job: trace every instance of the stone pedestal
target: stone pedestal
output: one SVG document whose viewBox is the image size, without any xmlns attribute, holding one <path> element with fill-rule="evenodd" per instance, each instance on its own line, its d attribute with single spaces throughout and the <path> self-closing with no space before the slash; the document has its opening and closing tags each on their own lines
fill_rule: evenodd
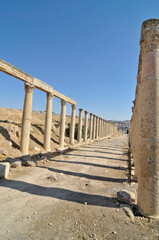
<svg viewBox="0 0 159 240">
<path fill-rule="evenodd" d="M 65 132 L 66 116 L 66 101 L 62 100 L 61 101 L 61 109 L 60 122 L 60 126 L 59 141 L 59 147 L 62 151 L 64 148 L 64 144 Z"/>
<path fill-rule="evenodd" d="M 149 19 L 143 23 L 142 27 L 140 44 L 141 46 L 142 70 L 141 76 L 140 97 L 140 104 L 139 127 L 140 130 L 139 135 L 139 153 L 138 186 L 138 199 L 137 203 L 140 211 L 143 215 L 154 218 L 159 218 L 159 19 Z"/>
<path fill-rule="evenodd" d="M 89 112 L 85 111 L 85 115 L 84 128 L 84 141 L 87 142 L 87 138 L 88 124 L 88 113 Z"/>
<path fill-rule="evenodd" d="M 73 147 L 74 143 L 74 139 L 75 127 L 75 117 L 76 109 L 76 105 L 72 105 L 72 111 L 71 118 L 70 133 L 70 143 Z"/>
<path fill-rule="evenodd" d="M 79 118 L 78 131 L 78 142 L 81 143 L 82 137 L 82 128 L 83 114 L 83 109 L 79 109 Z"/>
<path fill-rule="evenodd" d="M 29 84 L 25 84 L 25 97 L 23 110 L 22 123 L 21 137 L 21 141 L 20 148 L 23 155 L 27 155 L 28 153 L 29 148 L 30 130 L 31 119 L 32 109 L 32 102 L 34 86 L 33 86 Z"/>
<path fill-rule="evenodd" d="M 44 147 L 46 151 L 51 151 L 50 146 L 51 134 L 52 118 L 52 105 L 53 95 L 51 93 L 47 93 L 47 100 L 46 109 L 45 122 L 45 126 L 44 141 Z"/>
</svg>

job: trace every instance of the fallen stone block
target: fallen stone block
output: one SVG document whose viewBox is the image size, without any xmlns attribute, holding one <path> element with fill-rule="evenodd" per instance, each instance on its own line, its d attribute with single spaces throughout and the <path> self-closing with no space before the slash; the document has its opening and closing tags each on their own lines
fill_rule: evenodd
<svg viewBox="0 0 159 240">
<path fill-rule="evenodd" d="M 0 178 L 7 178 L 7 177 L 9 173 L 10 165 L 8 162 L 2 163 L 1 161 L 0 166 Z"/>
<path fill-rule="evenodd" d="M 129 205 L 130 206 L 132 206 L 132 203 L 130 194 L 124 191 L 120 191 L 118 192 L 117 193 L 117 198 L 120 203 L 125 203 Z"/>
</svg>

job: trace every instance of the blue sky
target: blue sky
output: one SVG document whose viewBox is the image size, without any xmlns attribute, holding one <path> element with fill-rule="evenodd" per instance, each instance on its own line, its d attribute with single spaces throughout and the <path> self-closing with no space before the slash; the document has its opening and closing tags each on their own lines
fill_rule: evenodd
<svg viewBox="0 0 159 240">
<path fill-rule="evenodd" d="M 135 94 L 136 81 L 139 53 L 139 43 L 141 27 L 142 22 L 149 18 L 155 18 L 159 17 L 159 0 L 98 0 L 9 0 L 0 0 L 0 26 L 1 30 L 0 41 L 0 58 L 6 61 L 33 76 L 49 84 L 58 91 L 77 101 L 77 115 L 78 113 L 78 108 L 82 108 L 106 119 L 123 120 L 131 118 L 131 109 Z M 0 72 L 1 89 L 0 98 L 0 106 L 2 107 L 22 109 L 24 98 L 24 84 L 19 80 Z M 46 100 L 46 94 L 38 90 L 35 90 L 33 100 L 33 110 L 45 110 Z M 60 111 L 60 101 L 54 98 L 53 105 L 53 111 L 59 113 Z M 71 107 L 67 103 L 67 112 L 69 115 Z"/>
</svg>

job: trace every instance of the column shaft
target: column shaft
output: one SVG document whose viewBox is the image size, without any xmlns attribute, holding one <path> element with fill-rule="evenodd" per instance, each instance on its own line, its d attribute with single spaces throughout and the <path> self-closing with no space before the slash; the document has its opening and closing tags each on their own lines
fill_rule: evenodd
<svg viewBox="0 0 159 240">
<path fill-rule="evenodd" d="M 53 95 L 51 93 L 47 93 L 47 98 L 46 109 L 45 122 L 45 126 L 44 141 L 44 147 L 46 151 L 51 151 L 50 146 L 51 134 L 52 118 L 52 105 Z"/>
<path fill-rule="evenodd" d="M 71 118 L 70 133 L 70 144 L 73 145 L 74 145 L 74 139 L 75 125 L 75 119 L 76 105 L 72 105 L 72 111 Z"/>
<path fill-rule="evenodd" d="M 64 147 L 65 129 L 66 117 L 66 101 L 62 100 L 61 101 L 61 110 L 60 121 L 60 125 L 59 140 L 59 145 L 60 149 L 63 149 Z"/>
<path fill-rule="evenodd" d="M 81 143 L 82 137 L 82 129 L 83 115 L 83 109 L 79 109 L 79 117 L 78 130 L 78 142 Z"/>
<path fill-rule="evenodd" d="M 84 128 L 84 141 L 86 142 L 87 141 L 87 137 L 88 125 L 88 113 L 89 112 L 85 111 L 85 115 Z"/>
<path fill-rule="evenodd" d="M 92 140 L 92 136 L 93 122 L 93 115 L 94 114 L 90 113 L 90 119 L 89 132 L 89 136 L 90 140 Z"/>
<path fill-rule="evenodd" d="M 98 127 L 99 123 L 99 117 L 96 117 L 96 131 L 95 138 L 98 139 L 98 135 L 99 125 Z"/>
<path fill-rule="evenodd" d="M 32 102 L 34 86 L 27 84 L 25 84 L 25 97 L 23 111 L 22 124 L 21 137 L 21 141 L 20 148 L 23 155 L 27 155 L 28 153 L 29 147 L 30 129 L 31 120 L 32 108 Z"/>
<path fill-rule="evenodd" d="M 95 140 L 96 126 L 96 117 L 97 116 L 93 115 L 93 140 Z"/>
</svg>

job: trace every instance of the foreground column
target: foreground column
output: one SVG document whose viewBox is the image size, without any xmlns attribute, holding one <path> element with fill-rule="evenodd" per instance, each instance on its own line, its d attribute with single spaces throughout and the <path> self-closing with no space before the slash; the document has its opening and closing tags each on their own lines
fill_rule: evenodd
<svg viewBox="0 0 159 240">
<path fill-rule="evenodd" d="M 89 132 L 89 136 L 90 140 L 92 140 L 92 136 L 93 122 L 93 115 L 94 114 L 90 113 L 90 119 Z"/>
<path fill-rule="evenodd" d="M 140 44 L 141 44 L 142 71 L 141 78 L 140 107 L 139 122 L 140 127 L 139 138 L 139 150 L 140 148 L 139 157 L 138 182 L 138 204 L 139 210 L 143 215 L 154 218 L 159 218 L 159 19 L 150 19 L 142 23 L 142 27 Z"/>
<path fill-rule="evenodd" d="M 95 140 L 95 136 L 96 128 L 96 117 L 97 116 L 93 115 L 93 138 L 92 136 L 93 140 Z"/>
<path fill-rule="evenodd" d="M 60 126 L 59 141 L 59 147 L 62 151 L 64 147 L 65 129 L 66 115 L 66 101 L 62 100 L 61 101 L 61 109 L 60 122 Z"/>
<path fill-rule="evenodd" d="M 82 127 L 83 113 L 83 109 L 79 109 L 79 117 L 78 130 L 78 142 L 81 143 L 82 137 Z"/>
<path fill-rule="evenodd" d="M 87 141 L 87 137 L 88 125 L 88 113 L 89 112 L 85 111 L 85 116 L 84 129 L 84 141 L 86 142 Z"/>
<path fill-rule="evenodd" d="M 32 108 L 32 102 L 34 86 L 29 84 L 25 84 L 25 97 L 23 111 L 22 123 L 21 136 L 21 141 L 20 148 L 23 155 L 27 155 L 28 153 L 29 147 L 30 129 L 31 120 Z"/>
<path fill-rule="evenodd" d="M 70 143 L 73 147 L 74 143 L 74 139 L 75 125 L 75 119 L 76 105 L 72 105 L 72 111 L 71 118 L 70 133 Z"/>
<path fill-rule="evenodd" d="M 50 146 L 51 133 L 52 119 L 52 106 L 53 94 L 49 93 L 47 93 L 47 100 L 46 109 L 45 122 L 45 126 L 44 141 L 44 147 L 46 151 L 51 151 Z"/>
</svg>

